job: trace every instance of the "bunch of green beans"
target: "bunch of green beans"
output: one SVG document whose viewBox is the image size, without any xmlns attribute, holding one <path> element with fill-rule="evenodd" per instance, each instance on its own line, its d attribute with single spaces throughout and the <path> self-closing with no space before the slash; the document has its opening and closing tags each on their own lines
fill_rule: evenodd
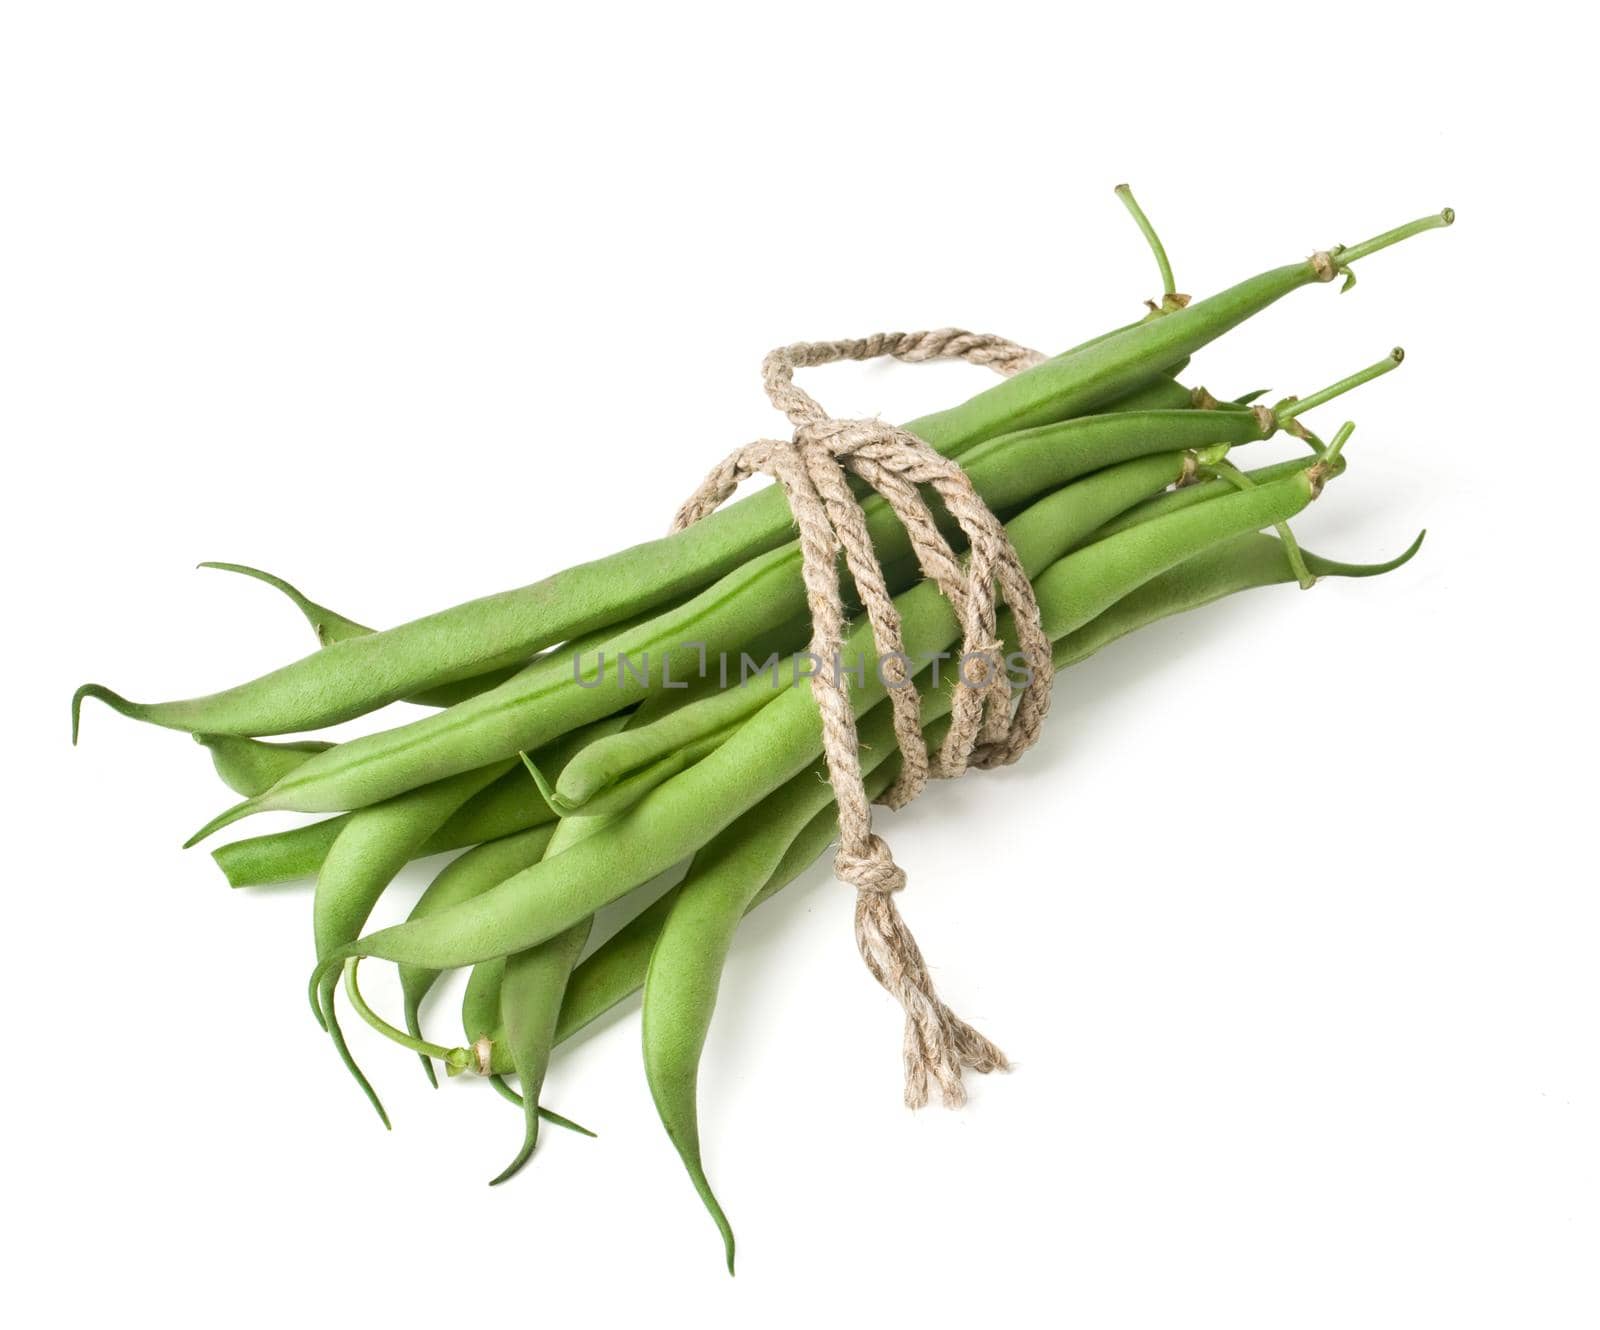
<svg viewBox="0 0 1600 1330">
<path fill-rule="evenodd" d="M 663 1124 L 734 1263 L 734 1232 L 708 1179 L 697 1122 L 698 1072 L 725 960 L 744 914 L 804 873 L 835 839 L 838 818 L 822 752 L 821 723 L 799 662 L 810 635 L 798 547 L 780 489 L 745 497 L 680 533 L 380 632 L 324 606 L 278 576 L 238 564 L 206 563 L 264 582 L 286 597 L 313 627 L 320 649 L 256 680 L 190 700 L 141 704 L 89 683 L 72 698 L 73 741 L 88 696 L 139 720 L 192 733 L 240 801 L 212 819 L 188 843 L 260 810 L 324 815 L 295 829 L 237 840 L 212 852 L 233 887 L 313 878 L 311 1008 L 386 1126 L 389 1118 L 346 1043 L 337 1012 L 339 981 L 361 1019 L 435 1069 L 483 1074 L 522 1111 L 522 1140 L 496 1184 L 515 1174 L 535 1152 L 541 1120 L 588 1133 L 541 1101 L 556 1048 L 638 990 L 647 1081 Z M 1301 549 L 1289 525 L 1345 468 L 1348 421 L 1324 443 L 1300 418 L 1401 363 L 1399 351 L 1310 395 L 1261 406 L 1253 393 L 1225 403 L 1176 380 L 1194 353 L 1303 285 L 1352 278 L 1350 264 L 1454 218 L 1449 210 L 1261 274 L 1199 302 L 1177 294 L 1164 248 L 1126 186 L 1118 189 L 1158 261 L 1163 293 L 1141 320 L 1088 341 L 907 428 L 961 465 L 1005 528 L 1032 585 L 1058 670 L 1074 664 L 1140 627 L 1255 587 L 1387 573 L 1415 556 L 1422 538 L 1386 564 L 1342 564 Z M 882 499 L 858 491 L 912 661 L 939 662 L 962 636 L 955 612 L 915 564 L 907 534 Z M 835 668 L 849 681 L 868 793 L 876 798 L 898 773 L 894 723 L 870 625 L 855 619 Z M 368 931 L 372 915 L 408 862 L 455 850 L 402 922 Z M 403 699 L 432 713 L 337 744 L 313 738 L 271 742 L 365 715 Z M 425 1037 L 426 1002 L 444 974 L 466 970 L 459 1044 Z M 398 965 L 405 1027 L 390 1025 L 361 995 L 357 965 L 368 957 Z M 925 738 L 936 744 L 949 723 L 953 670 L 919 672 Z M 1284 432 L 1295 436 L 1298 455 L 1240 471 L 1230 456 Z M 593 946 L 596 912 L 620 902 L 626 922 Z M 711 656 L 737 662 L 737 678 L 703 669 Z M 998 618 L 1003 648 L 1016 649 L 1009 610 Z M 959 552 L 959 531 L 935 512 Z"/>
</svg>

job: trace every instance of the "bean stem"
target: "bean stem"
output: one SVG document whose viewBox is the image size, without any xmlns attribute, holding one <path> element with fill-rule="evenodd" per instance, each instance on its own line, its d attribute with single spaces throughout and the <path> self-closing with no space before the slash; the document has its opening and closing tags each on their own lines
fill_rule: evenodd
<svg viewBox="0 0 1600 1330">
<path fill-rule="evenodd" d="M 1405 355 L 1403 348 L 1395 347 L 1388 355 L 1379 361 L 1307 397 L 1292 399 L 1274 409 L 1274 414 L 1281 425 L 1360 386 L 1392 371 L 1402 363 Z"/>
<path fill-rule="evenodd" d="M 1176 296 L 1176 287 L 1173 272 L 1164 247 L 1155 229 L 1134 197 L 1129 185 L 1125 183 L 1116 186 L 1115 191 L 1135 221 L 1145 238 L 1158 265 L 1164 297 Z"/>
<path fill-rule="evenodd" d="M 1353 246 L 1337 246 L 1330 252 L 1342 267 L 1357 261 L 1426 231 L 1451 226 L 1456 218 L 1453 208 L 1446 207 L 1436 214 L 1432 214 L 1394 228 Z"/>
<path fill-rule="evenodd" d="M 454 1076 L 468 1069 L 474 1063 L 471 1050 L 461 1047 L 448 1048 L 411 1034 L 388 1023 L 371 1008 L 360 992 L 356 975 L 361 957 L 351 957 L 344 964 L 344 985 L 352 1007 L 368 1025 L 389 1040 L 426 1058 L 437 1059 L 445 1064 L 448 1075 Z"/>
</svg>

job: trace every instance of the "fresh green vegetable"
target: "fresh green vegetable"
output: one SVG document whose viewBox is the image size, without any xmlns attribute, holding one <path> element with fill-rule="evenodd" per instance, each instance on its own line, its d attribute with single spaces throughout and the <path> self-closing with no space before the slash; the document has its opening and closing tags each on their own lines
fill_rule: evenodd
<svg viewBox="0 0 1600 1330">
<path fill-rule="evenodd" d="M 733 1231 L 708 1178 L 699 1124 L 699 1073 L 725 963 L 741 918 L 801 873 L 834 839 L 838 819 L 815 701 L 789 656 L 812 638 L 802 561 L 782 492 L 777 486 L 731 504 L 674 535 L 380 632 L 311 600 L 286 580 L 241 564 L 211 564 L 277 588 L 311 624 L 323 649 L 262 677 L 209 696 L 144 705 L 89 683 L 73 697 L 74 740 L 83 698 L 93 696 L 138 719 L 193 733 L 242 800 L 192 839 L 268 808 L 328 815 L 314 824 L 224 845 L 212 853 L 233 886 L 314 875 L 312 1007 L 386 1125 L 381 1103 L 349 1053 L 335 1007 L 339 975 L 358 1015 L 435 1070 L 479 1072 L 523 1114 L 522 1144 L 494 1182 L 514 1176 L 535 1152 L 541 1119 L 587 1132 L 540 1103 L 559 1044 L 639 989 L 645 1077 L 665 1129 L 734 1261 Z M 1192 354 L 1301 286 L 1343 277 L 1365 256 L 1454 219 L 1448 211 L 1256 276 L 1198 302 L 1178 292 L 1164 246 L 1126 186 L 1118 190 L 1156 261 L 1162 290 L 1143 319 L 1086 341 L 910 428 L 963 468 L 1004 528 L 1033 588 L 1055 667 L 1064 668 L 1142 626 L 1255 586 L 1382 574 L 1410 560 L 1422 541 L 1384 565 L 1342 565 L 1303 550 L 1289 524 L 1344 468 L 1350 423 L 1325 442 L 1302 422 L 1308 412 L 1398 366 L 1400 351 L 1305 398 L 1219 400 L 1174 380 Z M 954 669 L 927 669 L 963 637 L 957 614 L 919 565 L 897 517 L 852 479 L 918 687 L 923 738 L 935 742 L 950 723 Z M 869 796 L 886 791 L 899 769 L 894 719 L 871 625 L 854 620 L 837 663 L 859 724 L 860 764 Z M 437 873 L 404 922 L 367 932 L 373 910 L 407 861 L 453 848 L 466 850 Z M 263 741 L 350 719 L 402 698 L 437 708 L 434 714 L 333 745 L 319 738 Z M 447 969 L 469 968 L 461 1012 L 463 1047 L 426 1039 L 423 1002 Z M 399 965 L 405 1029 L 388 1025 L 361 996 L 357 966 L 369 956 Z M 1230 452 L 1285 430 L 1311 454 L 1240 470 Z M 857 344 L 919 359 L 944 335 L 918 334 Z M 585 958 L 597 911 L 616 902 L 629 920 Z M 758 681 L 742 687 L 705 660 L 751 653 Z M 1018 642 L 1012 610 L 995 615 L 1002 653 Z M 962 538 L 937 501 L 932 509 L 959 556 Z M 841 589 L 847 614 L 859 614 L 849 577 Z M 810 558 L 804 572 L 814 582 L 827 561 Z M 1020 354 L 980 339 L 981 354 Z"/>
</svg>

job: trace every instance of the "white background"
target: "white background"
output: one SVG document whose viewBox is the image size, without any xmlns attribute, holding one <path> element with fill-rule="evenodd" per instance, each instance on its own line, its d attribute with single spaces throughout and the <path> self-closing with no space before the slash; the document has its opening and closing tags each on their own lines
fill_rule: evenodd
<svg viewBox="0 0 1600 1330">
<path fill-rule="evenodd" d="M 472 1319 L 761 1325 L 882 1319 L 1108 1326 L 1593 1326 L 1600 1124 L 1593 862 L 1593 196 L 1583 44 L 1537 3 L 1490 20 L 1438 6 L 915 6 L 81 5 L 7 4 L 1 51 L 7 758 L 5 1209 L 17 1325 L 153 1312 L 174 1324 L 419 1324 Z M 226 798 L 189 740 L 89 709 L 82 748 L 67 747 L 67 696 L 89 676 L 144 699 L 183 696 L 249 677 L 309 649 L 302 623 L 270 590 L 191 567 L 202 558 L 259 562 L 364 622 L 386 625 L 650 537 L 717 456 L 778 425 L 757 386 L 760 356 L 783 341 L 959 323 L 1055 350 L 1137 314 L 1156 273 L 1110 187 L 1127 178 L 1164 234 L 1183 290 L 1199 293 L 1450 204 L 1461 220 L 1364 263 L 1358 290 L 1304 289 L 1197 359 L 1187 377 L 1221 393 L 1310 391 L 1404 343 L 1407 365 L 1317 420 L 1358 419 L 1349 472 L 1298 525 L 1308 546 L 1339 558 L 1382 558 L 1430 528 L 1423 556 L 1388 580 L 1266 590 L 1146 632 L 1060 679 L 1047 738 L 1019 768 L 941 788 L 885 824 L 913 879 L 902 903 L 948 998 L 1018 1059 L 958 1113 L 899 1107 L 898 1014 L 855 955 L 848 897 L 820 864 L 742 930 L 706 1054 L 701 1104 L 709 1167 L 742 1240 L 736 1280 L 649 1106 L 630 1006 L 557 1059 L 547 1097 L 603 1134 L 600 1141 L 548 1133 L 534 1168 L 502 1190 L 483 1186 L 515 1148 L 517 1117 L 478 1082 L 428 1090 L 409 1055 L 354 1035 L 398 1125 L 384 1134 L 308 1016 L 309 888 L 230 893 L 205 854 L 176 844 Z M 836 410 L 902 419 L 988 386 L 965 365 L 817 371 L 808 382 Z M 402 915 L 427 875 L 400 882 L 379 917 Z M 448 1038 L 453 998 L 429 1016 Z"/>
</svg>

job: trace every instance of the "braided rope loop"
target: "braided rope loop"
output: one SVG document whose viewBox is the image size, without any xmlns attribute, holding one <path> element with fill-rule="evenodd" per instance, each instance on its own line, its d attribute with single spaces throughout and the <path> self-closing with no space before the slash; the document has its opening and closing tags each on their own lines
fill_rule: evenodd
<svg viewBox="0 0 1600 1330">
<path fill-rule="evenodd" d="M 810 651 L 821 664 L 809 679 L 821 718 L 824 753 L 838 806 L 840 836 L 834 871 L 856 891 L 856 941 L 868 969 L 905 1009 L 905 1101 L 913 1109 L 927 1103 L 931 1077 L 949 1107 L 964 1103 L 963 1066 L 984 1072 L 1008 1067 L 1004 1054 L 939 999 L 918 945 L 892 900 L 907 880 L 883 839 L 874 833 L 859 757 L 856 723 L 840 658 L 847 628 L 838 567 L 841 555 L 859 593 L 889 697 L 903 770 L 882 801 L 898 808 L 917 796 L 929 780 L 1014 761 L 1036 741 L 1050 704 L 1051 653 L 1028 576 L 1001 525 L 959 466 L 913 434 L 877 419 L 835 419 L 793 381 L 796 369 L 887 356 L 909 362 L 959 358 L 1009 376 L 1041 362 L 1042 355 L 997 337 L 952 328 L 783 347 L 767 355 L 762 372 L 768 397 L 795 427 L 791 440 L 761 440 L 734 451 L 716 467 L 677 513 L 672 530 L 680 530 L 714 511 L 749 475 L 769 474 L 782 486 L 798 528 L 803 577 L 813 629 Z M 960 667 L 952 687 L 951 726 L 938 754 L 930 756 L 921 732 L 921 707 L 894 602 L 871 544 L 865 515 L 848 481 L 852 473 L 881 495 L 906 529 L 921 569 L 951 602 L 961 631 Z M 1010 608 L 1030 674 L 1014 710 L 996 627 L 996 592 Z M 919 486 L 933 489 L 966 538 L 970 552 L 964 564 L 940 530 Z"/>
</svg>

